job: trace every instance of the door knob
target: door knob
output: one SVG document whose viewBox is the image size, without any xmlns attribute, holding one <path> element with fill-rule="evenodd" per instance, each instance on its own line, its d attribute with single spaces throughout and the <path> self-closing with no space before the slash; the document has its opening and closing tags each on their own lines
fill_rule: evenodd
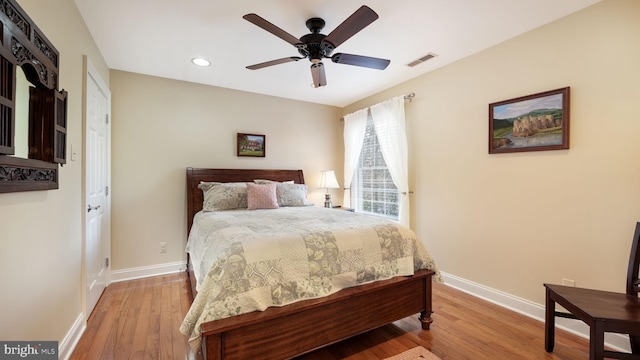
<svg viewBox="0 0 640 360">
<path fill-rule="evenodd" d="M 96 210 L 100 208 L 100 205 L 98 205 L 94 207 L 92 207 L 89 203 L 87 207 L 87 212 L 89 212 L 93 210 Z"/>
</svg>

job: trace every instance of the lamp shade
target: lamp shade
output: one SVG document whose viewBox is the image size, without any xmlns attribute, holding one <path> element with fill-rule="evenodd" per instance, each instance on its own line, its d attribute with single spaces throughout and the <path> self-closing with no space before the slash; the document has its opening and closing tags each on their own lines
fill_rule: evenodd
<svg viewBox="0 0 640 360">
<path fill-rule="evenodd" d="M 320 184 L 319 184 L 318 188 L 322 188 L 326 189 L 333 188 L 339 188 L 339 185 L 334 171 L 332 170 L 328 170 L 326 171 L 322 171 L 321 174 Z"/>
</svg>

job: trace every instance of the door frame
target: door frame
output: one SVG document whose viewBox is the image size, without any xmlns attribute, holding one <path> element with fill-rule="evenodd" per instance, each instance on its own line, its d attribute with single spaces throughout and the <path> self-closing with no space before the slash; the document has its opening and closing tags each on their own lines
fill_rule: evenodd
<svg viewBox="0 0 640 360">
<path fill-rule="evenodd" d="M 104 213 L 105 222 L 104 226 L 105 230 L 106 252 L 105 256 L 109 259 L 109 265 L 106 270 L 105 277 L 105 286 L 109 286 L 111 282 L 111 189 L 111 91 L 87 55 L 83 55 L 83 91 L 82 106 L 83 110 L 82 143 L 83 153 L 82 162 L 82 202 L 81 206 L 82 216 L 83 237 L 82 250 L 82 306 L 85 322 L 91 314 L 92 309 L 87 309 L 87 268 L 86 264 L 87 238 L 87 193 L 87 180 L 88 182 L 86 161 L 87 157 L 87 121 L 89 109 L 87 99 L 87 84 L 91 77 L 107 98 L 107 107 L 106 111 L 109 120 L 106 126 L 106 183 L 109 189 L 106 198 Z"/>
</svg>

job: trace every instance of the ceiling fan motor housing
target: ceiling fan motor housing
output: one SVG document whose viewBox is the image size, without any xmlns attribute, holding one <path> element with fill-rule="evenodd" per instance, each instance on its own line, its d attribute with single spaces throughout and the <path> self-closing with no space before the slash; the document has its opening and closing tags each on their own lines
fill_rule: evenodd
<svg viewBox="0 0 640 360">
<path fill-rule="evenodd" d="M 329 42 L 323 41 L 327 36 L 319 32 L 325 27 L 325 20 L 315 17 L 317 18 L 311 18 L 306 21 L 306 26 L 312 32 L 301 37 L 300 41 L 306 46 L 297 48 L 299 52 L 303 57 L 308 57 L 311 62 L 315 64 L 319 63 L 324 58 L 330 56 L 334 48 Z"/>
</svg>

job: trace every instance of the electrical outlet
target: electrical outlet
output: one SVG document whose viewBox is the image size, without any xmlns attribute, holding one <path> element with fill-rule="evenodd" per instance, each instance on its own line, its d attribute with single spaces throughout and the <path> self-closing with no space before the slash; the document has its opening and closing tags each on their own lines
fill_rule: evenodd
<svg viewBox="0 0 640 360">
<path fill-rule="evenodd" d="M 167 242 L 161 242 L 160 245 L 160 253 L 166 253 L 167 251 Z"/>
<path fill-rule="evenodd" d="M 564 278 L 562 280 L 562 284 L 565 286 L 575 287 L 575 281 L 570 279 Z"/>
</svg>

